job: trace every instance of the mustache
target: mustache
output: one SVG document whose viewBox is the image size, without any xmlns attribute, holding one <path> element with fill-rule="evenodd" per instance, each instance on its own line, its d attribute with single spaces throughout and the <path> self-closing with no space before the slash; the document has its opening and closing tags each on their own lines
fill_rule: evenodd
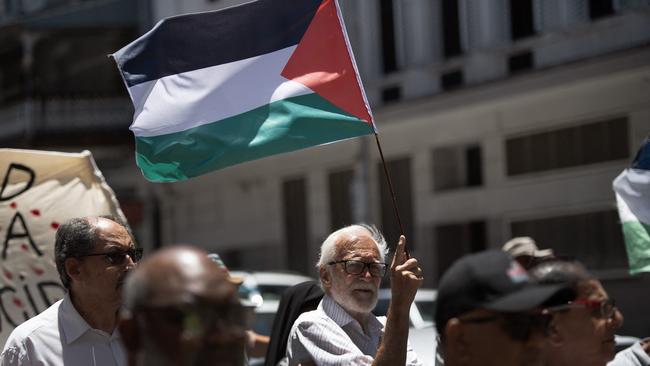
<svg viewBox="0 0 650 366">
<path fill-rule="evenodd" d="M 352 290 L 367 290 L 375 292 L 378 290 L 371 284 L 367 284 L 365 285 L 360 285 L 354 286 L 353 285 Z"/>
</svg>

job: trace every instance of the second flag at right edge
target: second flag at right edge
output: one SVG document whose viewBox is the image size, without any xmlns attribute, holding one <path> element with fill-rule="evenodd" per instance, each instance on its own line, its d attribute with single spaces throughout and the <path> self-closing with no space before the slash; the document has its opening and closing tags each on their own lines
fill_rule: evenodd
<svg viewBox="0 0 650 366">
<path fill-rule="evenodd" d="M 650 272 L 650 136 L 647 136 L 639 150 L 630 168 L 625 169 L 613 182 L 613 186 L 616 196 L 618 209 L 628 256 L 630 274 L 637 274 L 643 272 Z"/>
</svg>

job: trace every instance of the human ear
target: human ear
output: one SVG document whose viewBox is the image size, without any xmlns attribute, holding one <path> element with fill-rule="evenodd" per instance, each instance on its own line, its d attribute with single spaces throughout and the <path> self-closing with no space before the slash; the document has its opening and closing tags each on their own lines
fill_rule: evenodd
<svg viewBox="0 0 650 366">
<path fill-rule="evenodd" d="M 79 280 L 79 278 L 81 274 L 81 262 L 76 258 L 67 258 L 64 262 L 64 268 L 65 272 L 68 276 L 69 278 L 75 280 Z"/>
<path fill-rule="evenodd" d="M 330 274 L 325 267 L 321 267 L 319 271 L 319 273 L 322 285 L 326 288 L 330 288 L 331 286 L 331 276 Z"/>
<path fill-rule="evenodd" d="M 447 323 L 444 329 L 445 335 L 445 357 L 453 358 L 450 363 L 469 364 L 471 360 L 471 347 L 469 347 L 469 341 L 458 318 L 452 318 Z"/>
</svg>

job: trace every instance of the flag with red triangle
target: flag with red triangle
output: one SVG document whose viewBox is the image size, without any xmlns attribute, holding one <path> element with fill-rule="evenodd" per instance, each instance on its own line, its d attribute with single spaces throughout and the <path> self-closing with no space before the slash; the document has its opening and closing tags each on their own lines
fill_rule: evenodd
<svg viewBox="0 0 650 366">
<path fill-rule="evenodd" d="M 135 108 L 134 119 L 130 128 L 136 139 L 136 161 L 146 178 L 153 181 L 178 181 L 251 160 L 375 132 L 372 115 L 360 79 L 337 0 L 259 0 L 223 10 L 177 16 L 162 20 L 150 31 L 112 55 L 124 80 Z"/>
</svg>

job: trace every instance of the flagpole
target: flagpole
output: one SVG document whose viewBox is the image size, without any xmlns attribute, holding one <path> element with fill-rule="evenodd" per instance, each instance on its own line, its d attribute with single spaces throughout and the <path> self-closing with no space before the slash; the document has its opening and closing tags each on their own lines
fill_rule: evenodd
<svg viewBox="0 0 650 366">
<path fill-rule="evenodd" d="M 394 210 L 396 216 L 400 231 L 401 235 L 405 235 L 405 232 L 402 223 L 396 200 L 396 196 L 394 190 L 391 178 L 384 158 L 383 153 L 377 132 L 375 130 L 374 134 L 380 156 L 382 163 L 383 169 L 387 180 L 390 193 Z M 410 257 L 408 250 L 405 244 L 405 251 L 408 257 Z"/>
</svg>

